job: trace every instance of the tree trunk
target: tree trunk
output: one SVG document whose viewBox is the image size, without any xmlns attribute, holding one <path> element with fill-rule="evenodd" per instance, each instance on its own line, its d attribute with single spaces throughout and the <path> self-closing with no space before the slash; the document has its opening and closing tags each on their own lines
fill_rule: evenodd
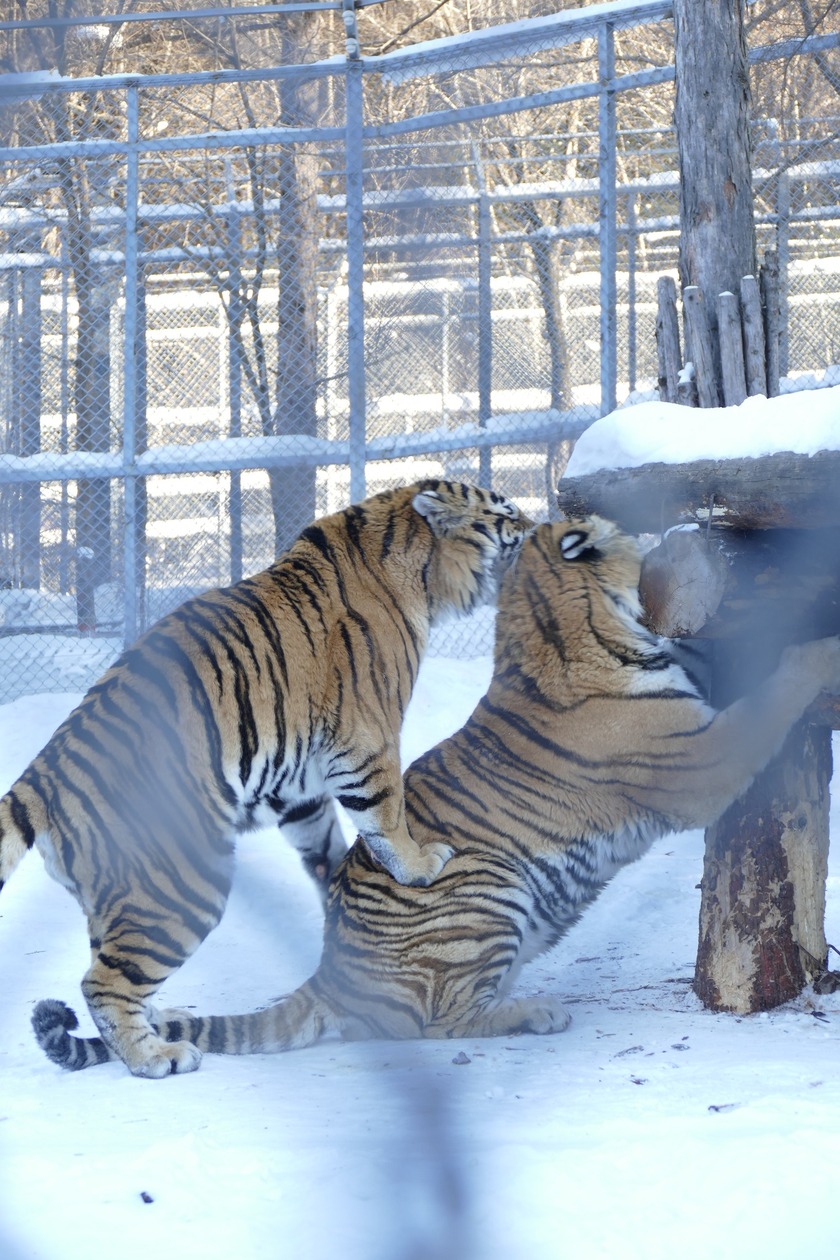
<svg viewBox="0 0 840 1260">
<path fill-rule="evenodd" d="M 316 163 L 312 154 L 283 146 L 280 156 L 280 199 L 278 245 L 278 311 L 276 400 L 273 431 L 316 436 L 317 362 L 316 285 L 317 231 L 315 196 Z M 275 531 L 275 552 L 279 555 L 316 516 L 315 467 L 271 470 L 270 485 Z"/>
<path fill-rule="evenodd" d="M 746 1013 L 769 1009 L 796 996 L 823 969 L 826 951 L 824 930 L 825 886 L 827 872 L 829 787 L 832 765 L 830 730 L 801 722 L 791 733 L 780 755 L 707 833 L 697 958 L 694 987 L 703 1004 L 712 1009 Z"/>
<path fill-rule="evenodd" d="M 275 433 L 317 436 L 317 263 L 319 228 L 316 195 L 318 160 L 311 146 L 279 146 L 278 297 L 277 368 L 273 428 Z M 315 467 L 270 470 L 270 490 L 274 520 L 276 555 L 285 550 L 316 515 L 316 471 Z M 282 79 L 278 87 L 281 122 L 297 126 L 310 122 L 315 103 L 312 86 Z M 294 60 L 305 37 L 307 14 L 300 19 L 284 21 L 282 35 L 285 60 Z"/>
<path fill-rule="evenodd" d="M 756 249 L 751 180 L 751 150 L 748 126 L 750 95 L 743 18 L 743 0 L 674 0 L 676 91 L 675 115 L 680 165 L 680 269 L 682 286 L 696 285 L 701 290 L 713 333 L 716 329 L 717 296 L 723 291 L 738 293 L 741 278 L 756 271 Z"/>
</svg>

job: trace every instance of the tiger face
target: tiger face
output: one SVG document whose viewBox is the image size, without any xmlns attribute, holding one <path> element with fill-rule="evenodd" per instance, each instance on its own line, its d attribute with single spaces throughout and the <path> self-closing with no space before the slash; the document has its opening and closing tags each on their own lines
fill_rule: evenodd
<svg viewBox="0 0 840 1260">
<path fill-rule="evenodd" d="M 497 674 L 520 669 L 544 688 L 551 687 L 551 678 L 561 670 L 576 678 L 581 691 L 600 690 L 607 682 L 605 665 L 626 655 L 628 636 L 633 645 L 632 660 L 662 658 L 660 641 L 638 624 L 640 609 L 638 588 L 642 556 L 635 540 L 601 517 L 591 517 L 538 526 L 522 544 L 520 559 L 514 571 L 505 578 L 500 589 L 495 653 Z"/>
<path fill-rule="evenodd" d="M 451 614 L 469 614 L 480 604 L 495 601 L 500 580 L 516 559 L 526 538 L 534 528 L 534 523 L 509 499 L 497 492 L 466 484 L 431 481 L 420 483 L 422 488 L 413 499 L 413 507 L 426 521 L 432 533 L 441 544 L 433 553 L 428 575 L 429 588 L 432 599 L 432 625 Z"/>
</svg>

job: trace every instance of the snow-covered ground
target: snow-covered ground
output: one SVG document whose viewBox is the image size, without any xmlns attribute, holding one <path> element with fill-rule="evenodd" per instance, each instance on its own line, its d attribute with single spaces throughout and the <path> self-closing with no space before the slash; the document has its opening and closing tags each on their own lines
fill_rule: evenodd
<svg viewBox="0 0 840 1260">
<path fill-rule="evenodd" d="M 579 1260 L 799 1260 L 831 1260 L 840 1253 L 840 1223 L 836 1208 L 840 1114 L 840 996 L 803 999 L 767 1016 L 740 1018 L 705 1013 L 691 993 L 703 837 L 693 833 L 660 841 L 645 859 L 622 873 L 560 945 L 522 972 L 521 990 L 561 992 L 574 1012 L 571 1028 L 560 1036 L 433 1042 L 338 1044 L 272 1057 L 206 1058 L 197 1074 L 160 1081 L 137 1080 L 115 1063 L 72 1076 L 47 1062 L 28 1028 L 32 1004 L 42 997 L 64 997 L 82 1013 L 78 982 L 87 962 L 85 924 L 75 904 L 31 855 L 0 898 L 0 1082 L 0 1254 L 7 1260 L 85 1260 L 102 1253 L 133 1260 L 180 1255 L 208 1260 L 531 1260 L 532 1256 Z M 289 990 L 314 970 L 320 947 L 320 909 L 291 852 L 270 833 L 243 838 L 235 887 L 223 923 L 165 989 L 164 1001 L 218 1012 L 251 1008 Z M 487 683 L 490 661 L 426 660 L 402 740 L 406 761 L 462 723 Z M 54 695 L 21 699 L 0 708 L 0 791 L 20 772 L 78 697 Z M 840 947 L 840 849 L 836 844 L 828 891 L 827 937 Z M 832 832 L 840 838 L 840 810 L 834 805 Z"/>
</svg>

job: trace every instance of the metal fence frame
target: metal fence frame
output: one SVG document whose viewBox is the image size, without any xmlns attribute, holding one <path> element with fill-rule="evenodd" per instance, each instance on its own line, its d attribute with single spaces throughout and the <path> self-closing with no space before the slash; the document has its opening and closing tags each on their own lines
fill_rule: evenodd
<svg viewBox="0 0 840 1260">
<path fill-rule="evenodd" d="M 654 0 L 623 7 L 603 5 L 489 29 L 373 57 L 361 56 L 356 27 L 357 1 L 301 6 L 341 11 L 346 37 L 344 61 L 174 75 L 121 75 L 41 81 L 22 75 L 0 80 L 0 99 L 42 92 L 114 91 L 124 94 L 127 114 L 126 139 L 36 144 L 25 149 L 0 147 L 0 160 L 122 156 L 126 164 L 124 224 L 125 316 L 122 356 L 123 390 L 122 441 L 120 451 L 7 455 L 0 460 L 0 485 L 114 478 L 124 486 L 124 572 L 133 574 L 137 562 L 137 479 L 160 473 L 222 472 L 252 468 L 308 468 L 339 464 L 349 467 L 351 500 L 365 497 L 367 461 L 478 447 L 483 480 L 488 474 L 490 449 L 532 441 L 574 439 L 592 420 L 591 410 L 545 411 L 494 423 L 490 395 L 489 320 L 479 320 L 478 423 L 476 431 L 369 438 L 366 431 L 365 326 L 365 210 L 370 206 L 364 178 L 365 148 L 371 143 L 592 96 L 598 99 L 600 170 L 596 188 L 565 189 L 564 195 L 598 195 L 598 223 L 566 230 L 589 234 L 598 244 L 600 280 L 600 415 L 617 405 L 617 269 L 619 236 L 631 240 L 648 227 L 633 215 L 633 198 L 637 193 L 677 187 L 676 173 L 619 188 L 616 177 L 616 105 L 620 93 L 674 80 L 673 65 L 616 76 L 614 38 L 616 31 L 672 18 L 672 4 Z M 288 436 L 243 438 L 214 452 L 190 447 L 138 451 L 136 360 L 138 290 L 143 259 L 138 249 L 138 225 L 148 210 L 141 205 L 139 171 L 142 156 L 176 150 L 232 150 L 245 145 L 303 143 L 342 145 L 346 156 L 345 194 L 331 208 L 344 214 L 346 229 L 349 436 L 346 440 Z M 345 82 L 344 127 L 264 127 L 182 136 L 146 138 L 140 136 L 138 95 L 148 88 L 288 79 L 309 80 L 340 74 Z M 597 39 L 598 81 L 375 125 L 365 124 L 365 82 L 370 74 L 401 82 L 413 75 L 487 65 L 521 50 L 553 49 L 585 38 Z M 489 310 L 489 194 L 478 191 L 478 309 Z M 831 34 L 750 51 L 751 61 L 757 62 L 838 47 L 840 35 Z M 779 229 L 782 250 L 787 226 L 797 217 L 783 201 L 794 169 L 779 184 L 779 205 L 763 221 Z M 133 582 L 123 582 L 123 641 L 133 641 L 139 623 Z M 134 14 L 114 20 L 145 20 L 153 14 Z M 660 222 L 662 230 L 677 230 L 676 219 Z M 840 209 L 827 207 L 823 218 L 840 217 Z M 624 198 L 626 222 L 619 222 L 619 199 Z M 266 5 L 266 12 L 291 7 Z"/>
</svg>

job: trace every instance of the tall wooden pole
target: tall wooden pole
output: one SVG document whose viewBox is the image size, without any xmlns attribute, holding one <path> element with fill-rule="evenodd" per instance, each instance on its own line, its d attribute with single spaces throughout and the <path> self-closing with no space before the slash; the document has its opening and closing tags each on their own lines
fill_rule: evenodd
<svg viewBox="0 0 840 1260">
<path fill-rule="evenodd" d="M 756 273 L 756 248 L 751 181 L 751 149 L 749 131 L 750 94 L 743 17 L 745 0 L 674 0 L 676 91 L 675 115 L 680 167 L 680 271 L 682 286 L 698 286 L 711 328 L 717 328 L 717 296 L 726 290 L 738 295 L 742 276 Z"/>
</svg>

